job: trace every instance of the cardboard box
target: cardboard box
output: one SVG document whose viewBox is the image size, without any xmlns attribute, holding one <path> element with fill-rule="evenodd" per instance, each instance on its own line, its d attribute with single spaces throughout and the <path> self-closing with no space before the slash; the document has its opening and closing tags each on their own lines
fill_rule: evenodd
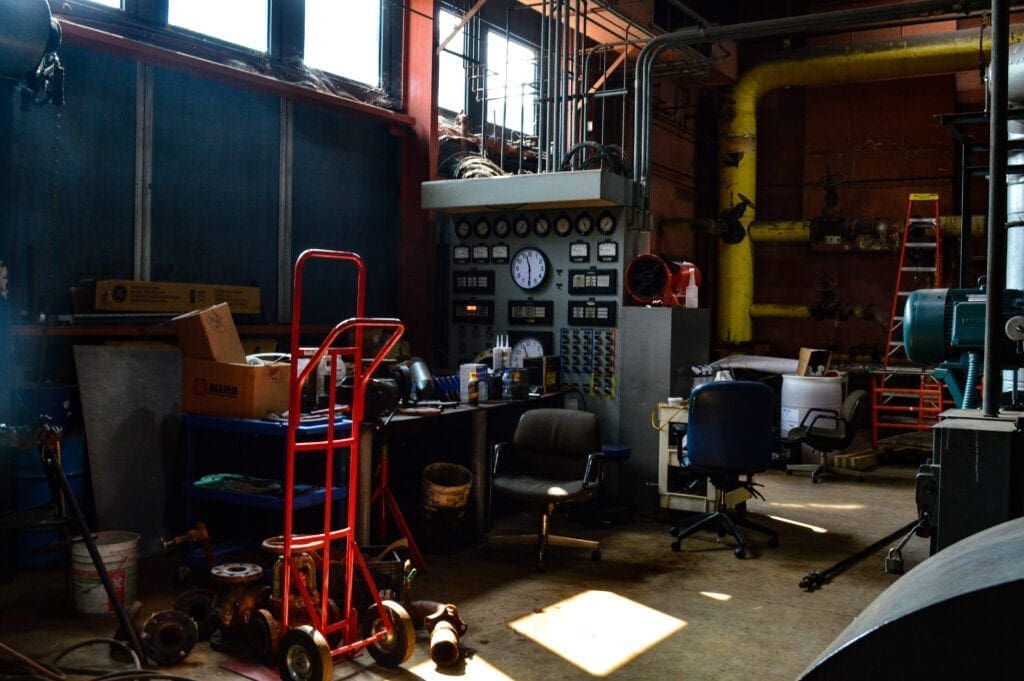
<svg viewBox="0 0 1024 681">
<path fill-rule="evenodd" d="M 831 358 L 831 352 L 827 350 L 808 348 L 805 347 L 800 349 L 799 353 L 797 371 L 798 376 L 809 376 L 823 375 L 828 371 Z"/>
<path fill-rule="evenodd" d="M 237 418 L 262 418 L 271 413 L 280 413 L 288 410 L 290 368 L 288 364 L 257 366 L 213 361 L 184 357 L 183 362 L 181 408 L 183 412 Z"/>
<path fill-rule="evenodd" d="M 208 284 L 114 280 L 96 280 L 94 300 L 95 309 L 99 311 L 124 312 L 182 312 L 204 308 L 219 303 L 229 303 L 236 314 L 261 314 L 260 287 L 235 286 Z"/>
<path fill-rule="evenodd" d="M 558 389 L 561 366 L 560 357 L 556 356 L 545 355 L 545 356 L 532 358 L 528 357 L 524 359 L 524 367 L 527 371 L 531 391 L 535 387 L 539 388 L 541 393 L 548 394 Z"/>
<path fill-rule="evenodd" d="M 190 312 L 172 319 L 182 357 L 240 364 L 246 364 L 246 354 L 234 323 L 230 306 L 226 302 L 205 309 Z"/>
</svg>

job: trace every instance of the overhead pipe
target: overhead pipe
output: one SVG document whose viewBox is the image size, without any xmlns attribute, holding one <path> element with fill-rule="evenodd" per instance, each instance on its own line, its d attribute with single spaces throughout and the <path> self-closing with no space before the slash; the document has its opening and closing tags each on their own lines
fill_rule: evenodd
<svg viewBox="0 0 1024 681">
<path fill-rule="evenodd" d="M 811 241 L 811 220 L 753 220 L 746 229 L 751 240 L 756 243 L 778 243 L 785 242 L 798 243 Z M 944 215 L 939 218 L 940 231 L 945 236 L 958 237 L 961 233 L 961 217 L 957 215 Z M 973 215 L 970 220 L 969 229 L 972 236 L 981 236 L 985 234 L 986 217 L 982 215 Z M 663 230 L 666 221 L 662 221 L 660 226 Z"/>
</svg>

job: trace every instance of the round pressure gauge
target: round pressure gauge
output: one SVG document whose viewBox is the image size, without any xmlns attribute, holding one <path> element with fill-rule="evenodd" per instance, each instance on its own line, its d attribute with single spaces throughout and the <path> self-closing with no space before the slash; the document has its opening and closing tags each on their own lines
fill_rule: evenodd
<svg viewBox="0 0 1024 681">
<path fill-rule="evenodd" d="M 533 228 L 535 234 L 540 237 L 544 237 L 547 236 L 551 228 L 549 219 L 542 215 L 535 217 Z"/>
<path fill-rule="evenodd" d="M 489 222 L 486 219 L 482 218 L 475 223 L 474 230 L 477 237 L 482 238 L 486 238 L 490 233 L 491 227 Z"/>
<path fill-rule="evenodd" d="M 530 225 L 528 218 L 524 215 L 521 215 L 516 218 L 513 224 L 513 231 L 517 237 L 525 237 L 529 233 Z"/>
<path fill-rule="evenodd" d="M 568 215 L 562 214 L 557 216 L 554 223 L 554 231 L 558 236 L 563 237 L 567 236 L 572 231 L 572 223 Z"/>
<path fill-rule="evenodd" d="M 608 235 L 614 232 L 616 227 L 616 221 L 614 215 L 609 212 L 602 213 L 598 219 L 597 228 L 600 233 L 604 235 Z"/>
<path fill-rule="evenodd" d="M 455 234 L 461 239 L 465 239 L 469 237 L 471 233 L 471 226 L 469 220 L 465 219 L 461 219 L 455 223 Z"/>
<path fill-rule="evenodd" d="M 576 219 L 575 227 L 578 233 L 584 236 L 588 235 L 592 232 L 594 224 L 593 225 L 593 220 L 589 214 L 585 213 L 581 213 Z"/>
<path fill-rule="evenodd" d="M 535 247 L 524 247 L 517 252 L 510 263 L 510 270 L 514 283 L 521 289 L 525 291 L 533 291 L 542 287 L 548 278 L 550 269 L 548 259 L 544 252 Z"/>
<path fill-rule="evenodd" d="M 534 337 L 527 336 L 515 343 L 510 354 L 510 363 L 515 368 L 523 368 L 526 358 L 542 357 L 544 354 L 544 349 L 541 341 Z"/>
<path fill-rule="evenodd" d="M 510 230 L 510 226 L 508 220 L 504 217 L 500 217 L 495 222 L 493 226 L 493 231 L 496 237 L 501 238 L 505 238 L 508 234 Z"/>
</svg>

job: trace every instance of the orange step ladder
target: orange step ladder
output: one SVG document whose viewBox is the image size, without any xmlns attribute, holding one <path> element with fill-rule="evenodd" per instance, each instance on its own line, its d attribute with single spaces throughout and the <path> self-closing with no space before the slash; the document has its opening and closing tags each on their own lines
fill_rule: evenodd
<svg viewBox="0 0 1024 681">
<path fill-rule="evenodd" d="M 927 430 L 934 424 L 943 408 L 943 385 L 932 376 L 931 369 L 912 365 L 906 355 L 903 338 L 904 326 L 904 309 L 907 298 L 915 289 L 941 287 L 942 270 L 941 230 L 939 223 L 939 195 L 931 193 L 911 193 L 908 199 L 895 289 L 882 368 L 873 372 L 871 398 L 871 443 L 877 449 L 880 432 L 887 430 L 912 431 Z M 930 217 L 916 214 L 915 207 L 927 203 L 931 204 Z"/>
</svg>

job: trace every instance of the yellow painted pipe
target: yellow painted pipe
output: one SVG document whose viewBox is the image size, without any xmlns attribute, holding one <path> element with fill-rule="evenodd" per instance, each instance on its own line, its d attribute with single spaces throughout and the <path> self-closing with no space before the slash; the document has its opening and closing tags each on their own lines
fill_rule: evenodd
<svg viewBox="0 0 1024 681">
<path fill-rule="evenodd" d="M 749 317 L 754 318 L 789 318 L 793 319 L 802 318 L 810 318 L 811 314 L 808 306 L 804 305 L 769 303 L 752 303 L 749 307 Z"/>
<path fill-rule="evenodd" d="M 948 34 L 919 36 L 890 41 L 842 45 L 801 51 L 787 59 L 764 63 L 748 71 L 733 88 L 729 109 L 725 113 L 720 128 L 722 170 L 720 174 L 719 208 L 724 211 L 739 202 L 741 193 L 756 205 L 756 135 L 756 106 L 765 93 L 783 86 L 819 86 L 950 73 L 975 69 L 989 52 L 990 42 L 986 39 L 979 45 L 978 30 L 965 30 Z M 715 334 L 719 341 L 730 343 L 748 342 L 752 339 L 751 305 L 753 297 L 753 247 L 751 239 L 744 239 L 740 244 L 720 246 L 718 267 L 719 306 Z M 748 208 L 741 221 L 746 228 L 755 220 L 754 210 Z M 1015 29 L 1010 36 L 1010 43 L 1020 42 L 1023 34 Z"/>
<path fill-rule="evenodd" d="M 775 243 L 786 242 L 797 243 L 810 241 L 810 221 L 762 221 L 758 220 L 751 223 L 747 230 L 752 241 L 759 243 Z M 954 215 L 940 216 L 940 226 L 943 236 L 950 237 L 960 237 L 960 216 Z M 983 236 L 985 232 L 986 216 L 976 215 L 971 218 L 970 226 L 972 235 L 977 236 Z"/>
</svg>

